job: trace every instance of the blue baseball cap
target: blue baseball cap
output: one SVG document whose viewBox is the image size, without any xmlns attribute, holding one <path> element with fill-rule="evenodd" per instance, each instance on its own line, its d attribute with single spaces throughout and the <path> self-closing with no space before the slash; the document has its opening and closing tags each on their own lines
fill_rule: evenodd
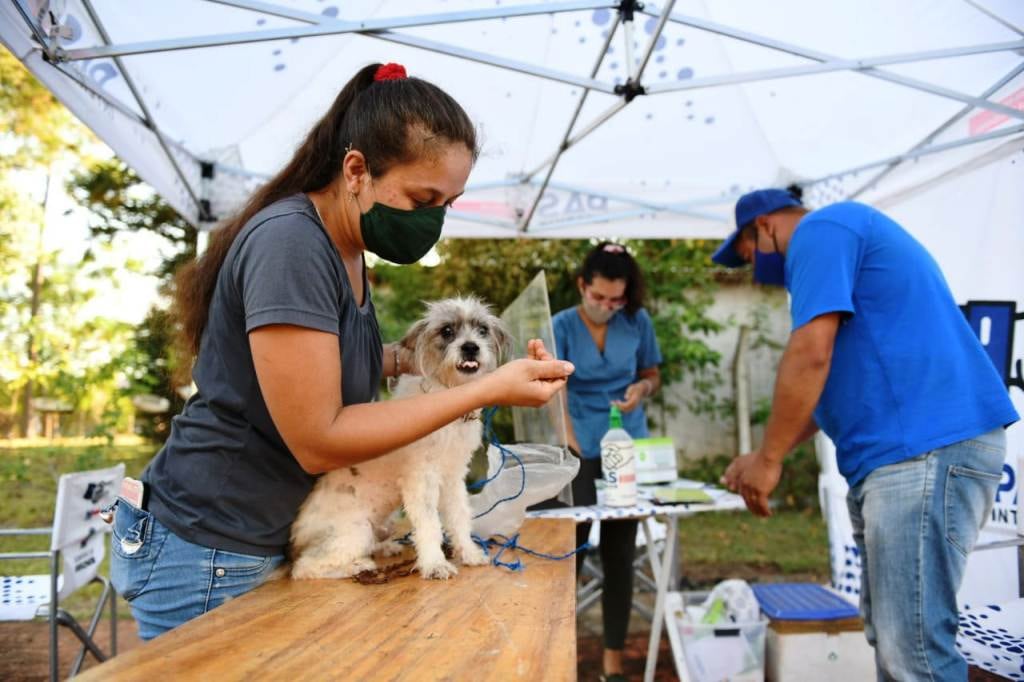
<svg viewBox="0 0 1024 682">
<path fill-rule="evenodd" d="M 712 256 L 712 261 L 729 268 L 741 267 L 748 264 L 739 255 L 734 247 L 735 243 L 744 227 L 753 221 L 759 216 L 767 214 L 789 206 L 801 206 L 800 201 L 787 191 L 780 189 L 763 189 L 750 192 L 740 197 L 735 206 L 735 214 L 736 230 L 726 239 L 722 245 Z"/>
</svg>

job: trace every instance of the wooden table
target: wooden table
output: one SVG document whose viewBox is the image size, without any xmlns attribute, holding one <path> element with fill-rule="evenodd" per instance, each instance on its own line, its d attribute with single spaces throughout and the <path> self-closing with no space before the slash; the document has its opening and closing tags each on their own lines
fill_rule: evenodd
<svg viewBox="0 0 1024 682">
<path fill-rule="evenodd" d="M 273 581 L 182 626 L 80 675 L 79 680 L 242 679 L 449 680 L 480 679 L 576 680 L 575 560 L 554 561 L 507 550 L 501 560 L 521 559 L 526 569 L 518 573 L 494 566 L 463 568 L 449 581 L 425 581 L 415 574 L 378 585 L 361 585 L 348 580 Z M 519 543 L 535 551 L 562 555 L 575 547 L 574 522 L 567 520 L 527 519 Z"/>
</svg>

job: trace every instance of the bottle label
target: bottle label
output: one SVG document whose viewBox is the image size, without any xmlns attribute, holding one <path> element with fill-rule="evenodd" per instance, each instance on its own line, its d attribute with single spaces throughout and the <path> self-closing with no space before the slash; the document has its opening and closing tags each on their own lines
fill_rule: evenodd
<svg viewBox="0 0 1024 682">
<path fill-rule="evenodd" d="M 628 441 L 616 442 L 602 443 L 601 455 L 603 475 L 606 483 L 605 492 L 605 504 L 609 506 L 631 506 L 636 504 L 636 492 L 635 454 L 633 443 Z"/>
</svg>

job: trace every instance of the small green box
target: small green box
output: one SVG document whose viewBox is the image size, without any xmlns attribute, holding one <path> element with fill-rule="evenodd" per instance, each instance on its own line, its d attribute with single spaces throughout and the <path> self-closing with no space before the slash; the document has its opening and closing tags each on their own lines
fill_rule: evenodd
<svg viewBox="0 0 1024 682">
<path fill-rule="evenodd" d="M 646 484 L 673 481 L 677 479 L 678 475 L 675 446 L 672 438 L 664 437 L 660 438 L 652 438 L 636 439 L 634 443 L 636 456 L 636 467 L 637 483 Z"/>
</svg>

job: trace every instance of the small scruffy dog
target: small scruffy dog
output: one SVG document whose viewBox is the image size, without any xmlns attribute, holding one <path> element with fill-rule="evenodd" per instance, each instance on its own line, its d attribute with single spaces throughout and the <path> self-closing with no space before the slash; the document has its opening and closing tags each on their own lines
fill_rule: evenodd
<svg viewBox="0 0 1024 682">
<path fill-rule="evenodd" d="M 479 414 L 469 414 L 417 441 L 378 458 L 323 474 L 302 506 L 291 530 L 291 576 L 296 579 L 348 577 L 377 568 L 371 554 L 395 555 L 402 546 L 390 538 L 389 517 L 401 503 L 412 526 L 412 536 L 417 554 L 416 567 L 424 579 L 447 579 L 458 572 L 443 554 L 442 522 L 449 535 L 455 557 L 464 565 L 483 565 L 489 562 L 485 552 L 471 540 L 471 514 L 464 480 L 473 451 L 481 444 L 482 426 Z M 437 391 L 469 382 L 496 368 L 509 337 L 501 321 L 477 298 L 465 297 L 428 303 L 425 317 L 414 324 L 400 343 L 412 352 L 419 375 L 402 375 L 393 391 L 396 398 Z"/>
</svg>

